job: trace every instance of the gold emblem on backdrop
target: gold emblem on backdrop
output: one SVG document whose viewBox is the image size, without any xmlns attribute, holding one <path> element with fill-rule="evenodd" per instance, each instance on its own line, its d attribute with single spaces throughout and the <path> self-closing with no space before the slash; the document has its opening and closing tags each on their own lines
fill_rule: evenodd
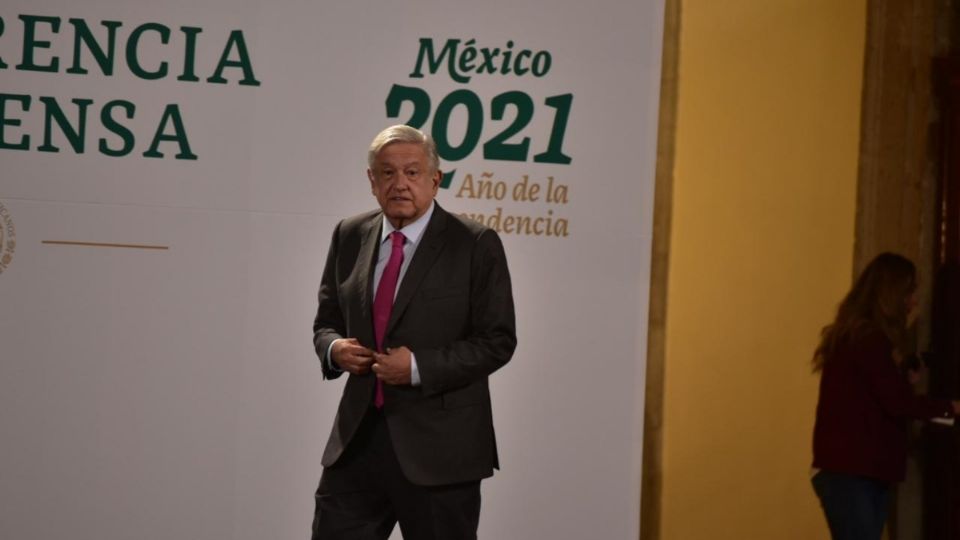
<svg viewBox="0 0 960 540">
<path fill-rule="evenodd" d="M 15 229 L 11 214 L 1 201 L 0 203 L 0 275 L 11 264 L 16 245 L 15 234 Z"/>
</svg>

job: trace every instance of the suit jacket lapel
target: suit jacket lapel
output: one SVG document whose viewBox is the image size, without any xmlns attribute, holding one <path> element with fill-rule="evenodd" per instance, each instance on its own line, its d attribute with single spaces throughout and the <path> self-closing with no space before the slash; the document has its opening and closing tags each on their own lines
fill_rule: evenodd
<svg viewBox="0 0 960 540">
<path fill-rule="evenodd" d="M 367 346 L 372 346 L 374 339 L 372 323 L 372 306 L 373 300 L 375 265 L 379 250 L 380 237 L 383 215 L 379 214 L 368 222 L 361 238 L 361 244 L 359 248 L 356 268 L 361 316 L 363 323 L 359 325 L 358 330 L 364 332 L 357 336 L 359 341 Z"/>
<path fill-rule="evenodd" d="M 437 204 L 421 239 L 420 243 L 400 284 L 392 309 L 390 319 L 387 326 L 386 335 L 389 335 L 395 325 L 400 318 L 440 253 L 445 240 L 443 232 L 446 228 L 447 214 Z"/>
</svg>

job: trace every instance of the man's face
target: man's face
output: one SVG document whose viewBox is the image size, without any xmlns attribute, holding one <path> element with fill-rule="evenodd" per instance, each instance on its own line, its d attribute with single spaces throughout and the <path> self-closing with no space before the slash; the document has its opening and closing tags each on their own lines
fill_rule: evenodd
<svg viewBox="0 0 960 540">
<path fill-rule="evenodd" d="M 372 168 L 367 171 L 373 193 L 377 199 L 385 215 L 392 225 L 398 229 L 419 218 L 426 212 L 438 190 L 442 172 L 432 170 L 425 148 L 417 143 L 398 143 L 388 144 L 380 150 L 375 159 Z"/>
</svg>

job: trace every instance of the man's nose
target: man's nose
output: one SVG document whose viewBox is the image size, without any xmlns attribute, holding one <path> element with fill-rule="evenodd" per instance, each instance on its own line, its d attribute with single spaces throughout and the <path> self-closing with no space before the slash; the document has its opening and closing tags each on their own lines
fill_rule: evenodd
<svg viewBox="0 0 960 540">
<path fill-rule="evenodd" d="M 393 188 L 398 189 L 405 190 L 409 188 L 409 184 L 410 180 L 405 174 L 399 173 L 396 178 L 396 181 Z"/>
</svg>

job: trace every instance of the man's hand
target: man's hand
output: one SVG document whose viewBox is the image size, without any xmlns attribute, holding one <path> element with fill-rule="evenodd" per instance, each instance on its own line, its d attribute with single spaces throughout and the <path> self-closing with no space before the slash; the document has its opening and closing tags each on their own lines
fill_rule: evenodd
<svg viewBox="0 0 960 540">
<path fill-rule="evenodd" d="M 373 358 L 374 362 L 372 368 L 377 377 L 385 384 L 394 385 L 407 385 L 411 384 L 411 352 L 405 345 L 397 348 L 387 348 L 386 354 L 374 353 Z"/>
<path fill-rule="evenodd" d="M 345 338 L 336 340 L 331 349 L 331 360 L 343 370 L 356 375 L 363 375 L 369 373 L 374 360 L 374 351 L 363 346 L 354 338 Z"/>
</svg>

